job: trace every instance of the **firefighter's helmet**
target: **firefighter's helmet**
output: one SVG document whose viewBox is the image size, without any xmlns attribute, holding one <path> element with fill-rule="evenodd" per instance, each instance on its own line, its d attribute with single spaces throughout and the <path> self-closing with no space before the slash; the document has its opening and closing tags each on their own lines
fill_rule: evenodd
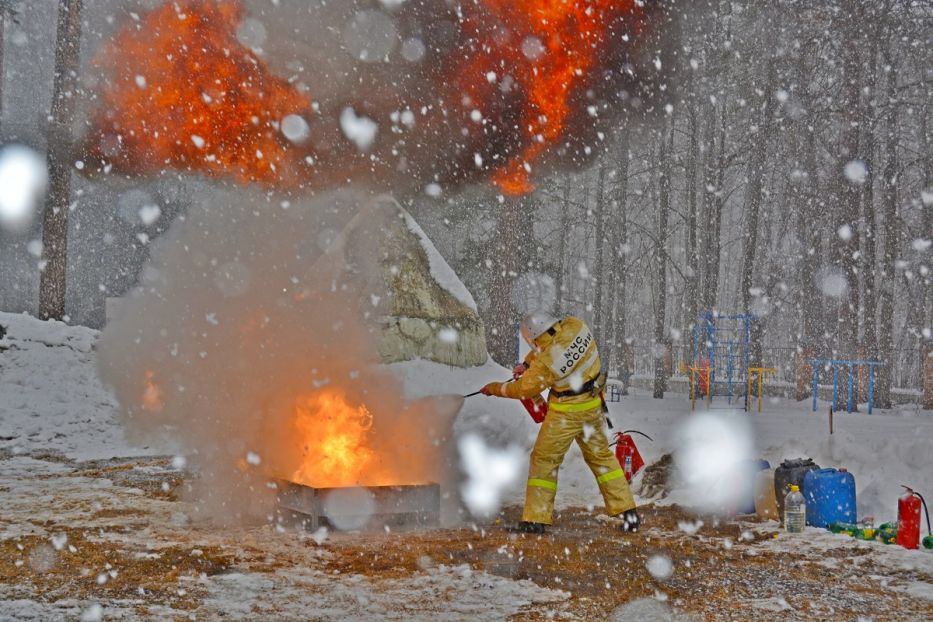
<svg viewBox="0 0 933 622">
<path fill-rule="evenodd" d="M 526 315 L 521 322 L 521 335 L 528 344 L 532 345 L 534 340 L 543 334 L 556 324 L 559 320 L 547 312 L 538 311 Z"/>
</svg>

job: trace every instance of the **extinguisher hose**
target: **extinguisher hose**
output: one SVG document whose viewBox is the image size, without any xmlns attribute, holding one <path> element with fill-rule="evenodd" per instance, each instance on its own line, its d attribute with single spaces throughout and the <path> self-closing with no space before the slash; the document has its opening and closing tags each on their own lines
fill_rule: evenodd
<svg viewBox="0 0 933 622">
<path fill-rule="evenodd" d="M 618 444 L 624 434 L 629 434 L 633 433 L 638 434 L 644 437 L 653 442 L 653 438 L 642 432 L 635 430 L 626 430 L 616 434 L 616 440 L 609 444 L 609 447 L 612 447 Z"/>
<path fill-rule="evenodd" d="M 463 395 L 464 399 L 472 397 L 478 395 L 482 393 L 482 391 L 476 391 L 465 395 Z M 501 383 L 502 384 L 507 384 L 514 381 L 515 379 L 516 378 L 512 378 Z"/>
<path fill-rule="evenodd" d="M 915 495 L 920 498 L 923 505 L 927 523 L 928 531 L 928 535 L 933 535 L 933 531 L 931 531 L 930 518 L 929 513 L 926 502 L 922 495 L 920 493 L 914 492 Z"/>
<path fill-rule="evenodd" d="M 627 430 L 622 433 L 624 434 L 628 434 L 633 433 L 638 434 L 644 437 L 653 442 L 653 438 L 642 432 L 635 430 Z"/>
</svg>

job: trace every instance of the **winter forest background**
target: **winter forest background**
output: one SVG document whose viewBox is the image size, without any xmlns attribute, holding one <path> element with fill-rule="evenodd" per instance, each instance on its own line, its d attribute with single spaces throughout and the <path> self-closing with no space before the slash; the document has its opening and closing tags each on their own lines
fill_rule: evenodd
<svg viewBox="0 0 933 622">
<path fill-rule="evenodd" d="M 631 110 L 615 132 L 605 137 L 605 153 L 577 171 L 553 175 L 526 199 L 501 199 L 492 187 L 471 187 L 454 197 L 417 199 L 409 208 L 477 298 L 490 334 L 490 351 L 501 364 L 515 359 L 516 298 L 553 298 L 555 313 L 579 313 L 591 322 L 613 370 L 626 360 L 623 344 L 630 344 L 636 374 L 653 374 L 669 343 L 673 374 L 692 348 L 692 326 L 701 311 L 752 312 L 761 318 L 754 339 L 762 363 L 779 368 L 778 380 L 794 383 L 798 355 L 878 359 L 889 363 L 879 376 L 877 403 L 890 404 L 893 387 L 902 395 L 918 394 L 922 384 L 922 356 L 933 326 L 933 152 L 930 127 L 933 84 L 933 5 L 912 0 L 750 0 L 743 2 L 708 1 L 681 20 L 682 43 L 674 52 L 680 76 L 672 103 L 660 111 Z M 153 241 L 206 185 L 193 177 L 105 184 L 70 175 L 66 310 L 71 322 L 99 327 L 105 320 L 105 299 L 124 294 L 137 280 Z M 80 5 L 74 0 L 4 0 L 2 6 L 2 140 L 50 150 L 69 139 L 52 121 L 58 5 Z M 25 233 L 0 232 L 0 310 L 38 313 L 41 222 Z M 80 24 L 74 24 L 83 67 L 133 5 L 144 11 L 158 2 L 84 3 Z M 158 217 L 141 222 L 140 208 L 158 205 Z"/>
</svg>

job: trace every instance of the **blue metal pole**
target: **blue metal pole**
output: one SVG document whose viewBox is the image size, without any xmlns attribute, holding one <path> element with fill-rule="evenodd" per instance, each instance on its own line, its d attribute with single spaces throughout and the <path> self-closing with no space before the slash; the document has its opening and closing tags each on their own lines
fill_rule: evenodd
<svg viewBox="0 0 933 622">
<path fill-rule="evenodd" d="M 873 399 L 874 377 L 874 371 L 875 365 L 871 364 L 869 366 L 869 374 L 868 397 L 868 414 L 871 415 L 873 410 Z"/>
<path fill-rule="evenodd" d="M 835 361 L 832 361 L 833 373 L 833 387 L 832 406 L 834 411 L 838 410 L 837 409 L 838 387 L 838 368 Z"/>
<path fill-rule="evenodd" d="M 852 413 L 854 409 L 854 374 L 857 368 L 855 364 L 850 361 L 848 365 L 849 369 L 848 382 L 848 391 L 847 412 Z"/>
<path fill-rule="evenodd" d="M 812 361 L 812 396 L 813 412 L 816 412 L 817 408 L 818 386 L 818 361 Z"/>
</svg>

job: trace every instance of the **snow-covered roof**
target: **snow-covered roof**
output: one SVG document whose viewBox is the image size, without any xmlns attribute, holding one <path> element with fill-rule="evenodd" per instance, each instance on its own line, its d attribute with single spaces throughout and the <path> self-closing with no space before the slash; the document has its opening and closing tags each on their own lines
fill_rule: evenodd
<svg viewBox="0 0 933 622">
<path fill-rule="evenodd" d="M 430 264 L 431 275 L 439 285 L 472 310 L 477 311 L 476 303 L 469 291 L 454 271 L 436 248 L 420 226 L 407 211 L 400 207 L 401 212 L 409 229 L 417 236 L 428 257 Z"/>
</svg>

